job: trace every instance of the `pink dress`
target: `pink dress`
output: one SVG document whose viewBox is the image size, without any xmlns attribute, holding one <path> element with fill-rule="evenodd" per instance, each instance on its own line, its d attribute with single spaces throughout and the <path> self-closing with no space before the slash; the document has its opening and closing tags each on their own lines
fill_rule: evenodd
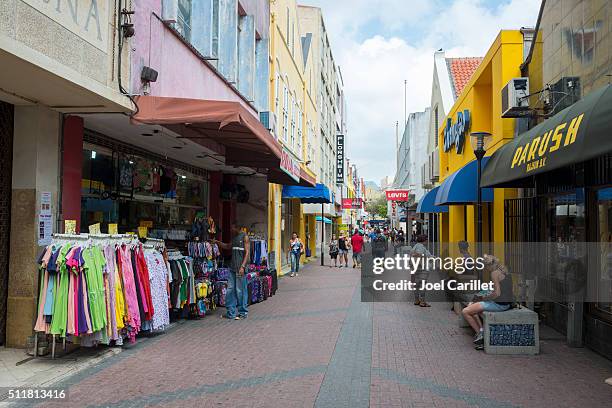
<svg viewBox="0 0 612 408">
<path fill-rule="evenodd" d="M 130 327 L 128 333 L 131 342 L 135 341 L 135 335 L 140 331 L 141 324 L 139 312 L 139 308 L 136 291 L 136 286 L 134 278 L 134 272 L 132 266 L 130 249 L 123 245 L 119 250 L 120 256 L 121 268 L 124 286 L 125 300 L 128 306 L 129 315 L 128 316 L 127 323 Z"/>
</svg>

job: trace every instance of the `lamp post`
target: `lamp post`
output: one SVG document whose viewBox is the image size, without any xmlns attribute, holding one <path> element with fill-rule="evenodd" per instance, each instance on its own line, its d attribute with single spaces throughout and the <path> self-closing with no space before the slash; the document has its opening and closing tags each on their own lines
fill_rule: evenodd
<svg viewBox="0 0 612 408">
<path fill-rule="evenodd" d="M 474 132 L 470 134 L 471 143 L 477 162 L 477 256 L 481 256 L 481 246 L 483 229 L 482 226 L 482 193 L 481 184 L 482 162 L 484 155 L 486 154 L 487 144 L 491 134 L 487 132 Z"/>
</svg>

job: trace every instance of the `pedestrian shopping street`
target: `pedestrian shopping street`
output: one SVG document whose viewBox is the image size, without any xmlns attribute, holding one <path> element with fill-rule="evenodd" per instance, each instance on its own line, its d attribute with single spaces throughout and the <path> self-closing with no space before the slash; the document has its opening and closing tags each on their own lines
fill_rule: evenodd
<svg viewBox="0 0 612 408">
<path fill-rule="evenodd" d="M 410 303 L 360 303 L 359 269 L 321 267 L 316 259 L 305 267 L 297 278 L 281 278 L 277 294 L 265 302 L 251 306 L 248 320 L 229 321 L 218 318 L 223 308 L 200 320 L 178 322 L 162 336 L 139 338 L 137 344 L 52 386 L 68 389 L 68 401 L 57 402 L 57 406 L 142 406 L 321 407 L 547 407 L 607 406 L 612 398 L 612 388 L 603 381 L 612 375 L 612 363 L 585 348 L 569 349 L 563 337 L 542 327 L 540 356 L 510 356 L 488 355 L 473 349 L 470 330 L 459 328 L 449 304 L 436 303 L 430 308 L 415 307 Z"/>
</svg>

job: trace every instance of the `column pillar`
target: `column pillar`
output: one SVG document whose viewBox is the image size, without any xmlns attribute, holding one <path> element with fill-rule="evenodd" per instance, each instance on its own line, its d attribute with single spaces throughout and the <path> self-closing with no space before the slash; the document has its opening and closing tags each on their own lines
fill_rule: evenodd
<svg viewBox="0 0 612 408">
<path fill-rule="evenodd" d="M 38 218 L 40 206 L 40 196 L 42 192 L 50 192 L 54 225 L 57 218 L 60 166 L 60 125 L 61 117 L 59 113 L 41 106 L 31 107 L 16 106 L 15 110 L 12 183 L 11 232 L 7 313 L 7 347 L 25 347 L 27 337 L 32 334 L 36 313 L 38 289 L 38 271 L 34 261 L 42 248 L 38 246 Z"/>
</svg>

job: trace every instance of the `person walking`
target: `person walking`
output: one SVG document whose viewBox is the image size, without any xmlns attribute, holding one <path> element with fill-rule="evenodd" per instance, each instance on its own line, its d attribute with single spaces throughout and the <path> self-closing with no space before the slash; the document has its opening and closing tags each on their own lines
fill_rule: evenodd
<svg viewBox="0 0 612 408">
<path fill-rule="evenodd" d="M 428 275 L 429 271 L 423 266 L 428 258 L 432 256 L 431 254 L 424 244 L 427 240 L 427 235 L 418 235 L 416 238 L 416 243 L 411 251 L 411 257 L 422 257 L 423 261 L 420 268 L 414 273 L 416 285 L 414 306 L 415 305 L 422 307 L 431 307 L 425 300 L 425 295 L 426 291 L 421 289 L 422 285 L 427 282 Z"/>
<path fill-rule="evenodd" d="M 358 229 L 355 229 L 353 236 L 351 238 L 352 256 L 353 264 L 353 268 L 361 267 L 361 255 L 363 248 L 364 241 L 363 237 Z"/>
<path fill-rule="evenodd" d="M 239 228 L 237 224 L 232 223 L 231 230 L 233 238 L 230 243 L 223 243 L 216 240 L 212 241 L 222 248 L 231 250 L 230 272 L 227 285 L 226 300 L 226 313 L 221 316 L 224 318 L 235 320 L 246 319 L 248 314 L 248 294 L 246 274 L 245 273 L 250 256 L 250 244 L 248 235 Z"/>
<path fill-rule="evenodd" d="M 338 242 L 334 233 L 329 244 L 329 254 L 332 261 L 333 261 L 334 267 L 337 267 L 337 259 L 339 251 Z M 331 263 L 330 265 L 330 269 L 332 267 Z"/>
<path fill-rule="evenodd" d="M 338 243 L 339 245 L 339 250 L 340 262 L 339 267 L 343 267 L 343 259 L 345 267 L 348 267 L 348 254 L 349 244 L 347 239 L 344 235 L 344 233 L 341 233 L 340 236 Z"/>
<path fill-rule="evenodd" d="M 372 239 L 371 249 L 373 258 L 381 258 L 385 257 L 385 255 L 388 249 L 388 241 L 386 237 L 381 233 L 380 229 L 377 228 L 375 231 L 375 235 Z"/>
<path fill-rule="evenodd" d="M 299 237 L 297 233 L 294 232 L 291 239 L 289 243 L 289 253 L 291 262 L 291 272 L 290 277 L 298 276 L 301 255 L 304 253 L 304 246 Z"/>
</svg>

